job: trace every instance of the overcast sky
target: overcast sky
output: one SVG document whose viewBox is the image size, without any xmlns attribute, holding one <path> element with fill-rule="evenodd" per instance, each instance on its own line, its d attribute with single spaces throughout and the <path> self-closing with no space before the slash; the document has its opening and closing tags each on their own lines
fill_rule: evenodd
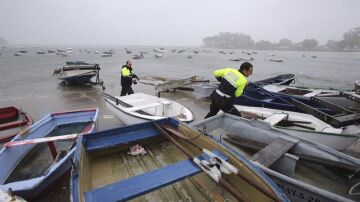
<svg viewBox="0 0 360 202">
<path fill-rule="evenodd" d="M 201 45 L 203 37 L 216 35 L 220 32 L 244 33 L 251 36 L 253 40 L 268 40 L 272 42 L 277 42 L 283 38 L 287 38 L 295 42 L 299 42 L 307 38 L 315 38 L 322 44 L 330 39 L 341 40 L 344 32 L 354 27 L 360 26 L 360 0 L 0 0 L 0 36 L 6 39 L 9 43 L 18 44 L 40 44 L 119 45 L 166 45 L 197 46 Z"/>
</svg>

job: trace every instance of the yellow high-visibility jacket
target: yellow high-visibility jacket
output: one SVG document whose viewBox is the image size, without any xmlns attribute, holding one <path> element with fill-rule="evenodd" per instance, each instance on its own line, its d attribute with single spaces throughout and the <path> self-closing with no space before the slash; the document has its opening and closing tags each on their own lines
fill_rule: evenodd
<svg viewBox="0 0 360 202">
<path fill-rule="evenodd" d="M 231 96 L 232 97 L 238 97 L 242 95 L 245 87 L 247 83 L 248 82 L 246 77 L 236 69 L 232 68 L 225 68 L 223 69 L 215 70 L 213 73 L 216 78 L 222 78 L 221 84 L 219 85 L 218 89 L 223 93 Z"/>
</svg>

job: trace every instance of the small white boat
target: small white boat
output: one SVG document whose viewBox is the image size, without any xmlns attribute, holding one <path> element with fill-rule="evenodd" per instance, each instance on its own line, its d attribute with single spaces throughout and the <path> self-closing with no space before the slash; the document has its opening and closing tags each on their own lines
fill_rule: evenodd
<svg viewBox="0 0 360 202">
<path fill-rule="evenodd" d="M 156 120 L 168 117 L 174 117 L 184 122 L 190 122 L 194 120 L 194 115 L 189 109 L 178 103 L 167 99 L 154 96 L 142 93 L 136 93 L 131 95 L 118 97 L 119 96 L 114 97 L 108 94 L 104 94 L 106 102 L 109 104 L 115 113 L 124 123 L 128 125 L 138 123 L 140 123 L 151 120 Z"/>
<path fill-rule="evenodd" d="M 112 57 L 112 52 L 108 51 L 104 51 L 101 55 L 103 57 Z"/>
<path fill-rule="evenodd" d="M 260 107 L 253 107 L 238 105 L 234 105 L 241 113 L 244 118 L 253 119 L 263 120 L 273 126 L 279 129 L 300 137 L 314 141 L 340 151 L 344 150 L 358 140 L 360 135 L 360 125 L 352 125 L 340 128 L 335 128 L 319 119 L 309 114 L 295 112 L 282 110 L 272 109 Z"/>
<path fill-rule="evenodd" d="M 293 86 L 288 86 L 272 84 L 267 85 L 263 86 L 264 89 L 271 92 L 285 94 L 290 95 L 307 97 L 318 96 L 331 96 L 338 95 L 340 94 L 340 90 L 325 89 L 312 88 Z"/>
<path fill-rule="evenodd" d="M 155 54 L 156 59 L 157 58 L 160 58 L 164 55 L 161 53 L 157 54 Z"/>
<path fill-rule="evenodd" d="M 71 62 L 66 62 L 62 67 L 58 67 L 58 68 L 54 70 L 53 76 L 56 76 L 56 78 L 65 82 L 72 83 L 89 83 L 91 78 L 99 75 L 100 68 L 98 64 L 91 64 L 86 62 L 80 61 L 69 61 Z"/>
<path fill-rule="evenodd" d="M 283 60 L 279 59 L 269 59 L 270 62 L 283 62 Z"/>
</svg>

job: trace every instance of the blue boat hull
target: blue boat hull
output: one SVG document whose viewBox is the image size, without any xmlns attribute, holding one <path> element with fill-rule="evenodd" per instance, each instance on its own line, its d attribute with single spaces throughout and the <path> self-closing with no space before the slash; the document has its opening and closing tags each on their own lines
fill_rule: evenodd
<svg viewBox="0 0 360 202">
<path fill-rule="evenodd" d="M 67 172 L 68 172 L 72 165 L 69 159 L 73 157 L 75 151 L 75 147 L 70 149 L 64 156 L 57 161 L 52 163 L 49 167 L 45 169 L 41 175 L 31 178 L 8 182 L 10 176 L 25 157 L 37 145 L 30 144 L 26 145 L 16 146 L 0 149 L 0 189 L 5 190 L 12 189 L 13 193 L 24 198 L 33 198 L 39 196 L 47 188 Z M 34 139 L 46 137 L 57 127 L 63 125 L 77 123 L 85 123 L 86 127 L 81 131 L 86 134 L 95 131 L 96 128 L 94 123 L 97 119 L 98 113 L 98 109 L 88 109 L 86 110 L 65 112 L 50 114 L 45 117 L 31 126 L 25 135 L 18 134 L 12 141 L 17 141 L 21 140 Z M 41 164 L 37 166 L 41 167 Z M 32 165 L 36 167 L 37 165 Z M 30 167 L 29 169 L 34 167 Z"/>
</svg>

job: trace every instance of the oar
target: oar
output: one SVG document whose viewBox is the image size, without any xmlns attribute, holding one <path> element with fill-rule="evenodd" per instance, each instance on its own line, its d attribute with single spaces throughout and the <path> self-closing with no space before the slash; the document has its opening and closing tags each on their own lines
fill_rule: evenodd
<svg viewBox="0 0 360 202">
<path fill-rule="evenodd" d="M 5 143 L 4 146 L 5 148 L 17 146 L 24 145 L 35 144 L 52 142 L 57 141 L 64 141 L 72 139 L 76 139 L 79 135 L 83 135 L 86 133 L 73 133 L 75 134 L 70 134 L 66 135 L 56 136 L 41 138 L 31 139 L 15 141 Z"/>
<path fill-rule="evenodd" d="M 251 185 L 258 189 L 261 192 L 271 198 L 275 201 L 281 201 L 277 196 L 265 189 L 255 182 L 250 179 L 247 175 L 244 175 L 241 173 L 235 168 L 233 168 L 237 170 L 234 173 L 241 178 Z M 167 126 L 162 126 L 166 131 L 189 142 L 191 144 L 196 147 L 202 151 L 205 150 L 196 144 L 192 141 L 191 140 L 199 136 L 197 136 L 193 138 L 188 138 L 181 133 L 177 130 L 169 127 Z M 222 160 L 218 158 L 214 158 L 218 160 L 218 161 L 222 161 Z M 222 165 L 223 163 L 225 164 L 226 162 L 218 162 Z M 160 125 L 159 127 L 161 127 Z M 228 167 L 227 165 L 226 167 Z M 200 136 L 200 133 L 199 134 Z"/>
<path fill-rule="evenodd" d="M 237 190 L 233 187 L 225 180 L 221 178 L 220 171 L 215 167 L 211 168 L 207 165 L 194 156 L 186 149 L 179 143 L 169 134 L 161 127 L 155 123 L 154 123 L 158 130 L 172 142 L 190 158 L 194 161 L 194 163 L 198 166 L 210 176 L 213 180 L 221 185 L 238 200 L 241 201 L 250 201 L 250 200 Z"/>
</svg>

